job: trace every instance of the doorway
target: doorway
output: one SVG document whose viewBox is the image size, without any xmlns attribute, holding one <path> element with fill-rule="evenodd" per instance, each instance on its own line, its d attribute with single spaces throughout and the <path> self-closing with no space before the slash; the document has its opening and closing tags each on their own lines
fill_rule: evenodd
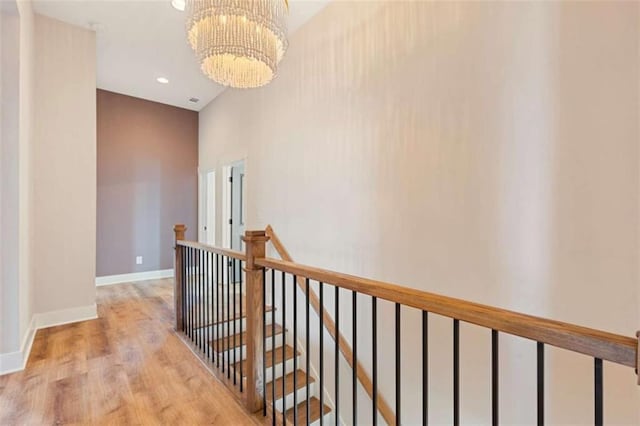
<svg viewBox="0 0 640 426">
<path fill-rule="evenodd" d="M 200 173 L 199 221 L 200 227 L 198 234 L 199 242 L 210 245 L 215 245 L 216 212 L 215 183 L 215 171 L 206 171 Z"/>
<path fill-rule="evenodd" d="M 223 169 L 225 180 L 225 185 L 223 185 L 222 220 L 222 226 L 223 247 L 238 251 L 244 251 L 244 243 L 242 239 L 245 229 L 246 192 L 245 187 L 245 168 L 244 159 L 230 164 Z M 235 267 L 232 267 L 233 262 L 229 261 L 229 270 L 233 281 L 239 280 L 242 274 L 242 270 L 240 262 L 235 263 Z"/>
<path fill-rule="evenodd" d="M 244 242 L 241 240 L 245 230 L 245 201 L 246 197 L 245 190 L 245 174 L 244 159 L 230 165 L 229 170 L 229 219 L 228 223 L 229 229 L 230 243 L 229 247 L 233 250 L 244 251 Z"/>
</svg>

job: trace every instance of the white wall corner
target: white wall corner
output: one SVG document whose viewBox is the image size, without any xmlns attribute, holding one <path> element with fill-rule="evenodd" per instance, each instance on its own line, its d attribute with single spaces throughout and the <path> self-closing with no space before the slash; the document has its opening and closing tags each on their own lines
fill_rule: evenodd
<svg viewBox="0 0 640 426">
<path fill-rule="evenodd" d="M 24 337 L 19 351 L 0 354 L 0 375 L 2 375 L 23 370 L 26 366 L 37 330 L 54 326 L 95 319 L 97 318 L 97 306 L 94 302 L 94 304 L 66 309 L 41 313 L 36 314 L 32 316 L 30 324 Z"/>
<path fill-rule="evenodd" d="M 26 366 L 34 339 L 36 332 L 36 325 L 35 316 L 32 316 L 31 321 L 23 339 L 20 350 L 15 352 L 0 354 L 0 375 L 2 375 L 23 370 Z"/>
<path fill-rule="evenodd" d="M 115 284 L 136 282 L 148 280 L 169 278 L 173 278 L 174 274 L 173 269 L 168 269 L 164 270 L 160 270 L 125 274 L 96 277 L 95 286 L 102 286 Z"/>
</svg>

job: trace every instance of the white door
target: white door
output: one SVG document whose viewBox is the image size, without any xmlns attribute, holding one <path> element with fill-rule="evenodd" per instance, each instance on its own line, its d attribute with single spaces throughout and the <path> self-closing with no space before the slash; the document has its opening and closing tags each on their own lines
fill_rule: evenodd
<svg viewBox="0 0 640 426">
<path fill-rule="evenodd" d="M 244 162 L 240 161 L 231 165 L 230 176 L 230 218 L 229 222 L 230 230 L 230 246 L 232 250 L 244 251 L 244 244 L 242 240 L 245 228 L 244 220 L 245 200 L 244 179 L 245 181 Z"/>
<path fill-rule="evenodd" d="M 205 177 L 206 184 L 205 194 L 204 215 L 205 219 L 204 228 L 205 243 L 211 245 L 215 245 L 215 209 L 216 205 L 215 194 L 215 172 L 213 171 L 207 173 Z"/>
<path fill-rule="evenodd" d="M 215 245 L 215 213 L 216 209 L 215 190 L 215 171 L 209 171 L 207 172 L 201 172 L 199 176 L 199 216 L 198 220 L 199 224 L 198 237 L 198 241 L 205 244 Z"/>
</svg>

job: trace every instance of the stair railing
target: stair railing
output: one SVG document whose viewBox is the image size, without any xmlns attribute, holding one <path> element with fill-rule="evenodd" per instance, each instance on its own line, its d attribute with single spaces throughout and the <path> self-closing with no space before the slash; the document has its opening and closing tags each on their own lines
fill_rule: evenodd
<svg viewBox="0 0 640 426">
<path fill-rule="evenodd" d="M 178 335 L 203 362 L 211 372 L 231 389 L 236 397 L 243 400 L 248 409 L 255 411 L 261 407 L 262 397 L 256 393 L 261 388 L 255 386 L 261 379 L 262 365 L 261 344 L 262 328 L 261 323 L 264 318 L 261 290 L 263 286 L 257 275 L 261 278 L 262 268 L 256 268 L 253 260 L 257 257 L 263 257 L 266 238 L 263 231 L 246 233 L 247 249 L 246 253 L 216 247 L 195 242 L 185 241 L 186 226 L 180 224 L 174 226 L 175 238 L 174 300 L 175 308 L 175 329 Z M 260 374 L 256 375 L 256 368 Z"/>
<path fill-rule="evenodd" d="M 371 301 L 371 323 L 366 332 L 372 336 L 371 411 L 374 426 L 378 423 L 379 404 L 378 375 L 378 301 L 387 301 L 395 305 L 394 326 L 395 410 L 389 424 L 402 424 L 401 341 L 402 308 L 421 311 L 422 332 L 419 338 L 422 344 L 422 407 L 423 425 L 428 423 L 429 370 L 428 365 L 429 346 L 428 323 L 430 313 L 452 319 L 453 349 L 453 394 L 451 406 L 454 424 L 460 424 L 460 323 L 469 323 L 491 330 L 491 410 L 492 424 L 498 424 L 500 415 L 499 394 L 499 334 L 518 336 L 534 342 L 537 356 L 537 423 L 545 424 L 545 347 L 549 345 L 593 357 L 594 424 L 602 426 L 605 417 L 603 379 L 605 361 L 640 370 L 640 332 L 633 338 L 439 295 L 402 286 L 266 257 L 266 244 L 272 231 L 247 231 L 245 236 L 246 252 L 242 253 L 184 241 L 185 226 L 176 225 L 175 293 L 176 331 L 206 363 L 213 373 L 230 387 L 252 412 L 262 408 L 265 415 L 270 413 L 274 423 L 308 423 L 311 417 L 309 387 L 309 307 L 313 298 L 310 291 L 312 282 L 318 287 L 317 310 L 320 323 L 319 354 L 324 354 L 324 325 L 329 319 L 335 326 L 335 336 L 340 336 L 339 302 L 347 296 L 351 307 L 352 335 L 353 348 L 351 353 L 340 348 L 340 338 L 334 340 L 335 365 L 339 363 L 338 352 L 351 357 L 351 366 L 358 366 L 357 309 L 366 298 Z M 306 314 L 306 400 L 298 404 L 296 379 L 305 379 L 293 373 L 293 406 L 286 410 L 287 392 L 283 375 L 280 406 L 276 405 L 277 393 L 275 375 L 277 367 L 274 317 L 271 311 L 271 325 L 267 326 L 268 301 L 275 309 L 277 289 L 281 298 L 281 318 L 285 326 L 288 288 L 293 289 L 293 313 L 293 361 L 297 364 L 297 316 Z M 358 378 L 357 368 L 351 368 L 351 424 L 358 424 L 357 394 Z M 243 325 L 242 294 L 246 296 L 245 312 L 245 341 L 240 343 L 238 352 L 235 331 L 231 335 L 230 322 L 240 320 L 240 331 Z M 324 401 L 324 356 L 320 356 L 319 384 L 320 388 L 320 425 L 326 412 Z M 340 420 L 339 369 L 335 369 L 334 419 L 336 426 Z M 335 295 L 333 320 L 324 308 L 324 294 Z M 304 282 L 305 309 L 299 313 L 296 286 Z M 286 369 L 286 350 L 283 346 L 281 373 Z M 267 365 L 269 361 L 273 379 L 267 384 Z M 235 311 L 238 296 L 240 311 L 238 318 Z M 266 351 L 269 343 L 272 349 L 268 360 Z M 244 370 L 236 381 L 238 367 Z M 237 273 L 238 264 L 245 271 Z M 211 350 L 221 344 L 222 350 Z M 267 295 L 270 286 L 270 301 Z"/>
<path fill-rule="evenodd" d="M 314 291 L 310 289 L 308 297 L 312 307 L 317 315 L 322 315 L 324 327 L 333 340 L 338 343 L 338 349 L 342 354 L 348 365 L 352 369 L 356 372 L 356 376 L 360 384 L 370 398 L 374 398 L 374 393 L 373 382 L 360 362 L 354 366 L 353 361 L 353 351 L 347 340 L 343 334 L 337 332 L 335 323 L 332 317 L 324 307 L 321 310 L 319 298 Z M 265 230 L 270 242 L 282 260 L 294 262 L 288 251 L 271 226 L 268 224 Z M 381 394 L 377 394 L 376 398 L 377 408 L 382 417 L 388 425 L 395 425 L 395 417 L 392 409 Z M 297 285 L 301 291 L 305 291 L 304 283 L 305 279 L 302 275 L 295 278 Z"/>
</svg>

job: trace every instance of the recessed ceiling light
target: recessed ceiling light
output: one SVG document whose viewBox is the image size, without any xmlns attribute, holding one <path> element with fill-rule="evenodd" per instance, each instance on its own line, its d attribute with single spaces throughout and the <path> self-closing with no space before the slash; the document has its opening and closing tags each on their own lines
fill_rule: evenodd
<svg viewBox="0 0 640 426">
<path fill-rule="evenodd" d="M 169 80 L 167 78 L 163 77 L 159 77 L 155 80 L 158 80 L 156 81 L 162 84 L 168 84 L 169 82 Z"/>
<path fill-rule="evenodd" d="M 186 2 L 186 0 L 171 0 L 171 4 L 176 10 L 183 11 L 185 10 Z"/>
</svg>

